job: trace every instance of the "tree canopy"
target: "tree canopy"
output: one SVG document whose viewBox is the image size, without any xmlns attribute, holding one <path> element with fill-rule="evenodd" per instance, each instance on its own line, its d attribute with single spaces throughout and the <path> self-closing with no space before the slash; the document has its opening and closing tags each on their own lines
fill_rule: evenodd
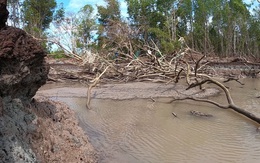
<svg viewBox="0 0 260 163">
<path fill-rule="evenodd" d="M 74 13 L 76 16 L 74 27 L 76 28 L 70 29 L 78 48 L 88 48 L 100 50 L 105 47 L 106 49 L 117 50 L 128 55 L 134 55 L 137 51 L 144 50 L 145 46 L 152 46 L 155 44 L 159 48 L 163 55 L 171 54 L 180 48 L 179 38 L 184 38 L 187 45 L 193 49 L 202 53 L 224 57 L 229 56 L 249 56 L 260 57 L 260 5 L 247 4 L 242 0 L 126 0 L 128 17 L 123 20 L 120 9 L 120 1 L 116 0 L 105 0 L 106 5 L 93 6 L 86 4 L 78 13 Z M 55 22 L 60 24 L 68 22 L 68 17 L 64 19 L 64 15 L 69 15 L 63 8 L 58 8 L 55 0 L 24 0 L 22 7 L 17 10 L 19 0 L 12 0 L 8 3 L 13 12 L 9 12 L 15 24 L 19 23 L 18 18 L 21 18 L 25 30 L 36 37 L 43 37 L 46 30 L 50 28 L 50 24 Z M 96 12 L 96 17 L 92 14 Z"/>
<path fill-rule="evenodd" d="M 46 30 L 49 26 L 53 19 L 54 12 L 57 5 L 56 1 L 54 0 L 24 0 L 23 3 L 23 21 L 25 24 L 24 29 L 28 32 L 37 37 L 39 37 L 43 34 L 41 33 Z"/>
</svg>

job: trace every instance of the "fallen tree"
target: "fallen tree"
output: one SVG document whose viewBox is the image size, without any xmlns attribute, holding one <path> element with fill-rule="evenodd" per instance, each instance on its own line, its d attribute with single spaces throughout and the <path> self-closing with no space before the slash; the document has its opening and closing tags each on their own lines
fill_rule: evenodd
<svg viewBox="0 0 260 163">
<path fill-rule="evenodd" d="M 235 104 L 228 89 L 223 84 L 216 80 L 205 74 L 188 74 L 187 76 L 193 75 L 197 75 L 195 82 L 190 84 L 189 85 L 186 90 L 188 90 L 198 86 L 201 88 L 203 84 L 213 84 L 217 86 L 223 90 L 225 94 L 228 104 L 226 105 L 224 105 L 208 99 L 202 99 L 194 97 L 189 97 L 177 98 L 173 99 L 170 103 L 171 103 L 178 100 L 191 100 L 201 102 L 209 103 L 214 105 L 220 108 L 225 109 L 231 109 L 240 114 L 260 124 L 260 118 L 258 117 L 254 114 L 240 107 Z M 204 78 L 202 81 L 198 81 L 197 77 Z"/>
</svg>

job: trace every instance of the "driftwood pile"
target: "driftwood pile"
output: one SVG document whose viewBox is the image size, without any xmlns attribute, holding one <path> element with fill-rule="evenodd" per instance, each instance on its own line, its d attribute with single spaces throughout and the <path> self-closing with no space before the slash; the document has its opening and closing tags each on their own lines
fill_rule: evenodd
<svg viewBox="0 0 260 163">
<path fill-rule="evenodd" d="M 96 77 L 102 74 L 102 78 L 99 78 L 101 82 L 105 83 L 118 82 L 134 82 L 132 81 L 140 82 L 145 81 L 166 83 L 177 82 L 181 78 L 186 77 L 189 73 L 197 71 L 202 72 L 204 71 L 201 66 L 200 68 L 198 62 L 194 59 L 194 55 L 196 55 L 196 58 L 200 57 L 199 62 L 204 56 L 200 54 L 189 53 L 192 51 L 188 48 L 184 50 L 184 51 L 172 56 L 164 56 L 160 55 L 158 56 L 151 54 L 147 53 L 143 55 L 138 57 L 120 56 L 114 58 L 110 60 L 99 57 L 96 60 L 93 64 L 87 64 L 85 67 L 85 71 L 89 76 L 85 79 L 91 79 L 91 77 L 93 82 Z M 104 69 L 107 73 L 103 73 Z"/>
</svg>

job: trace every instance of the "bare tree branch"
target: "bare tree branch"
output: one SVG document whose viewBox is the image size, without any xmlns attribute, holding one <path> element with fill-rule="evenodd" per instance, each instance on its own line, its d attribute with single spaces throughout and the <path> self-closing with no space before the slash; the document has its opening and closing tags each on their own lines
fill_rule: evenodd
<svg viewBox="0 0 260 163">
<path fill-rule="evenodd" d="M 90 105 L 91 95 L 91 91 L 93 87 L 95 87 L 102 76 L 107 70 L 109 67 L 108 65 L 101 74 L 92 81 L 93 83 L 89 85 L 88 89 L 87 98 L 87 102 L 86 106 L 89 110 L 90 109 Z"/>
</svg>

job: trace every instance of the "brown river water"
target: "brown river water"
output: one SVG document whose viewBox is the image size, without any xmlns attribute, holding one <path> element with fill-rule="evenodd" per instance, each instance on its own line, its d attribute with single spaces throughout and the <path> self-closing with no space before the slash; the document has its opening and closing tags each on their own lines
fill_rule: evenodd
<svg viewBox="0 0 260 163">
<path fill-rule="evenodd" d="M 116 100 L 104 99 L 93 99 L 91 102 L 92 110 L 86 110 L 86 97 L 65 97 L 59 96 L 58 91 L 53 100 L 58 100 L 67 103 L 77 114 L 80 122 L 80 126 L 87 132 L 91 142 L 99 153 L 100 158 L 100 162 L 109 163 L 187 163 L 202 163 L 206 162 L 217 163 L 260 163 L 260 132 L 256 131 L 258 125 L 250 120 L 230 110 L 224 110 L 208 104 L 201 103 L 190 101 L 175 102 L 171 104 L 164 102 L 170 100 L 166 98 L 156 99 L 156 103 L 149 99 Z M 235 82 L 231 82 L 226 84 L 231 90 L 233 99 L 236 104 L 260 116 L 260 98 L 255 98 L 260 96 L 260 83 L 259 79 L 245 79 L 241 81 L 247 84 L 242 86 Z M 213 117 L 195 117 L 190 114 L 190 110 L 195 110 L 213 115 Z M 223 103 L 227 101 L 223 95 L 209 98 Z M 172 111 L 177 114 L 177 118 L 172 115 Z"/>
</svg>

